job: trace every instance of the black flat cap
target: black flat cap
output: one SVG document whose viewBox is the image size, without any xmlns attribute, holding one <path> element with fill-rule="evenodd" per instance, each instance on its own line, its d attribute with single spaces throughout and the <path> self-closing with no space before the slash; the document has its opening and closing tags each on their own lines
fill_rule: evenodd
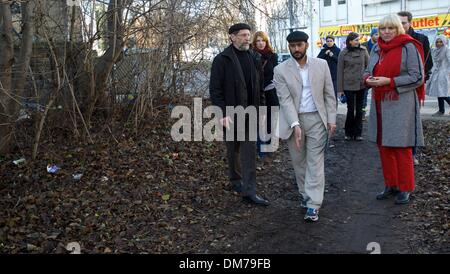
<svg viewBox="0 0 450 274">
<path fill-rule="evenodd" d="M 229 29 L 229 34 L 231 34 L 235 32 L 239 31 L 243 29 L 247 29 L 251 31 L 251 27 L 247 24 L 243 23 L 239 23 L 232 25 Z"/>
<path fill-rule="evenodd" d="M 295 31 L 291 33 L 286 38 L 289 43 L 294 42 L 298 42 L 302 41 L 307 42 L 309 37 L 305 32 L 301 31 Z"/>
</svg>

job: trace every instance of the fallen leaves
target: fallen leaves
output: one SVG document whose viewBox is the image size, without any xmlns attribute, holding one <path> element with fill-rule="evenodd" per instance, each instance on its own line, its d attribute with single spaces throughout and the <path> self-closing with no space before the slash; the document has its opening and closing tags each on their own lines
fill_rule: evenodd
<svg viewBox="0 0 450 274">
<path fill-rule="evenodd" d="M 216 237 L 204 237 L 205 232 L 226 222 L 227 214 L 216 215 L 228 211 L 234 200 L 231 190 L 229 197 L 216 197 L 217 193 L 222 193 L 227 186 L 223 144 L 206 142 L 172 142 L 170 135 L 171 119 L 155 119 L 150 129 L 136 137 L 125 130 L 123 134 L 115 133 L 119 142 L 104 143 L 101 135 L 91 134 L 97 141 L 95 145 L 82 145 L 65 138 L 58 141 L 47 142 L 40 147 L 43 152 L 38 161 L 29 161 L 29 156 L 23 155 L 28 161 L 20 166 L 16 166 L 11 162 L 23 156 L 13 155 L 3 158 L 0 165 L 0 253 L 70 253 L 66 248 L 68 243 L 76 241 L 81 244 L 81 253 L 170 253 L 203 252 Z M 47 163 L 56 163 L 60 169 L 57 174 L 47 174 Z M 73 179 L 76 173 L 82 174 L 78 181 Z M 29 143 L 23 142 L 24 150 Z M 118 126 L 117 131 L 124 130 Z"/>
<path fill-rule="evenodd" d="M 450 252 L 450 232 L 449 227 L 450 221 L 449 217 L 450 207 L 450 145 L 449 141 L 450 131 L 450 124 L 446 121 L 423 121 L 426 146 L 419 150 L 419 156 L 420 164 L 415 166 L 416 172 L 416 188 L 408 215 L 401 217 L 410 222 L 412 229 L 415 233 L 415 243 L 423 252 L 432 253 L 446 253 Z"/>
</svg>

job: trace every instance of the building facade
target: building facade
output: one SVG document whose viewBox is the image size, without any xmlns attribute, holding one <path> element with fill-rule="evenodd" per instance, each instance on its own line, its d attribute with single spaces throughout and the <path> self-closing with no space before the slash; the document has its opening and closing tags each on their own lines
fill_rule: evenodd
<svg viewBox="0 0 450 274">
<path fill-rule="evenodd" d="M 438 34 L 444 33 L 450 26 L 450 13 L 449 15 L 450 0 L 354 0 L 350 1 L 346 0 L 324 0 L 320 1 L 320 19 L 319 36 L 323 43 L 327 35 L 332 35 L 336 37 L 337 45 L 341 48 L 345 47 L 345 39 L 349 32 L 356 32 L 362 35 L 363 41 L 369 39 L 369 35 L 372 28 L 378 26 L 378 21 L 383 17 L 389 14 L 401 11 L 410 11 L 413 15 L 412 26 L 415 30 L 428 36 L 431 45 Z"/>
<path fill-rule="evenodd" d="M 291 30 L 304 30 L 310 37 L 310 46 L 308 54 L 316 57 L 328 34 L 335 36 L 337 46 L 341 48 L 345 47 L 345 40 L 349 32 L 356 32 L 361 34 L 362 41 L 369 39 L 369 35 L 372 28 L 378 26 L 378 21 L 386 15 L 404 10 L 412 12 L 414 18 L 412 24 L 415 30 L 428 36 L 431 45 L 437 35 L 443 33 L 450 28 L 450 0 L 328 0 L 258 0 L 258 9 L 255 15 L 258 29 L 268 32 L 271 42 L 278 53 L 289 53 L 285 38 Z"/>
</svg>

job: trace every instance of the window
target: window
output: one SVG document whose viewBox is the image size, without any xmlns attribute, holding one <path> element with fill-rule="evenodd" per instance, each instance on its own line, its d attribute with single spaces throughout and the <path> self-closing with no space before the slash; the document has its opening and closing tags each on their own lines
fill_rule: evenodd
<svg viewBox="0 0 450 274">
<path fill-rule="evenodd" d="M 331 0 L 324 0 L 324 7 L 328 7 L 331 6 Z"/>
<path fill-rule="evenodd" d="M 338 5 L 346 4 L 346 0 L 338 0 Z"/>
</svg>

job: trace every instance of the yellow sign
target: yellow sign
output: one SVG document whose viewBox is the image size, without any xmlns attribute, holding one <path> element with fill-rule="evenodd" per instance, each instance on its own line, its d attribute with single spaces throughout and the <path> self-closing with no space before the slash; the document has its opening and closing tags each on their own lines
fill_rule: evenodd
<svg viewBox="0 0 450 274">
<path fill-rule="evenodd" d="M 347 36 L 351 32 L 356 32 L 360 34 L 369 35 L 373 27 L 378 27 L 378 22 L 369 23 L 352 25 L 329 26 L 320 28 L 319 33 L 320 37 L 324 37 L 328 35 L 337 36 Z M 414 18 L 412 21 L 412 27 L 415 29 L 425 29 L 443 27 L 450 27 L 450 16 L 447 16 L 447 14 L 440 14 L 440 15 L 418 18 Z"/>
</svg>

